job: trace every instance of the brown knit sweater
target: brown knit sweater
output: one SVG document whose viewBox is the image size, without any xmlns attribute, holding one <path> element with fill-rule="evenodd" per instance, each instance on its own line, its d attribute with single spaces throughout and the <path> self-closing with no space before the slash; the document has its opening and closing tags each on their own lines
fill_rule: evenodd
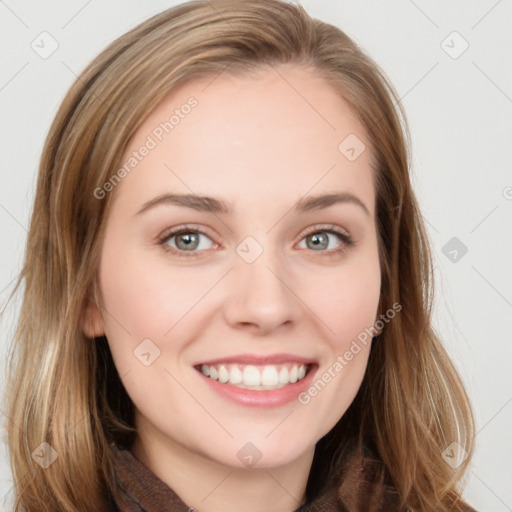
<svg viewBox="0 0 512 512">
<path fill-rule="evenodd" d="M 365 457 L 359 458 L 355 457 L 348 465 L 341 486 L 324 491 L 311 502 L 304 504 L 293 512 L 406 512 L 398 506 L 399 499 L 395 489 L 384 483 L 384 477 L 378 462 L 371 458 Z M 195 512 L 193 508 L 184 503 L 172 489 L 134 456 L 131 451 L 118 448 L 112 445 L 115 462 L 116 477 L 119 491 L 108 512 Z M 475 512 L 472 508 L 467 508 L 467 512 Z"/>
<path fill-rule="evenodd" d="M 120 494 L 115 501 L 116 508 L 112 508 L 112 512 L 194 512 L 194 509 L 183 502 L 172 489 L 141 462 L 128 450 L 123 450 L 113 447 L 113 451 L 116 458 L 116 465 L 117 481 L 120 490 Z M 325 493 L 311 504 L 303 506 L 293 512 L 330 512 L 347 511 L 337 496 L 336 489 L 332 489 Z"/>
</svg>

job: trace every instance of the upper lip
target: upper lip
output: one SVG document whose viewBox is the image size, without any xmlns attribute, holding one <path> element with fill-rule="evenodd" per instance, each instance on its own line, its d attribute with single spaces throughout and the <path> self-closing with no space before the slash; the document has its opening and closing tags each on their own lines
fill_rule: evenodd
<svg viewBox="0 0 512 512">
<path fill-rule="evenodd" d="M 226 357 L 222 357 L 200 362 L 196 365 L 215 365 L 225 363 L 235 363 L 251 365 L 282 364 L 284 363 L 295 362 L 303 364 L 312 364 L 316 362 L 314 359 L 299 356 L 292 354 L 280 353 L 278 354 L 265 355 L 247 354 L 242 354 Z"/>
</svg>

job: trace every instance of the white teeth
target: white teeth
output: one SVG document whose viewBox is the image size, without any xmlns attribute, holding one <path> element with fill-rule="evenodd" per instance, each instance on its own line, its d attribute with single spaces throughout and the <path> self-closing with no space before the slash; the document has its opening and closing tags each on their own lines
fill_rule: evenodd
<svg viewBox="0 0 512 512">
<path fill-rule="evenodd" d="M 279 365 L 267 365 L 263 366 L 231 364 L 205 365 L 201 365 L 200 371 L 207 377 L 225 384 L 226 383 L 241 388 L 264 390 L 278 389 L 289 384 L 293 384 L 301 380 L 306 376 L 307 368 L 306 364 L 290 363 Z"/>
<path fill-rule="evenodd" d="M 273 366 L 265 366 L 261 374 L 261 381 L 262 385 L 267 386 L 274 386 L 278 384 L 278 376 L 277 369 Z"/>
<path fill-rule="evenodd" d="M 294 365 L 290 371 L 289 375 L 289 379 L 291 383 L 293 383 L 297 382 L 298 374 L 298 370 L 297 365 Z"/>
<path fill-rule="evenodd" d="M 243 371 L 243 384 L 250 386 L 257 386 L 261 385 L 261 375 L 257 367 L 252 365 L 247 365 Z"/>
<path fill-rule="evenodd" d="M 230 372 L 230 378 L 229 380 L 231 384 L 237 384 L 241 383 L 243 379 L 242 372 L 237 365 L 232 365 Z"/>
<path fill-rule="evenodd" d="M 219 382 L 224 383 L 228 382 L 228 381 L 230 378 L 230 373 L 223 364 L 219 368 L 218 372 L 219 374 Z"/>
<path fill-rule="evenodd" d="M 219 376 L 217 368 L 214 366 L 209 366 L 209 377 L 214 380 L 218 380 Z"/>
</svg>

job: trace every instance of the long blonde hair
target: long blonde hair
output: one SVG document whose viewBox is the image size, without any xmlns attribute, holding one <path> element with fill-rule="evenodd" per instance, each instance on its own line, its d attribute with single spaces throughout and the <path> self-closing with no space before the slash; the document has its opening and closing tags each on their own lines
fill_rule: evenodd
<svg viewBox="0 0 512 512">
<path fill-rule="evenodd" d="M 340 29 L 309 17 L 303 8 L 276 0 L 188 2 L 155 15 L 112 43 L 82 72 L 66 96 L 51 127 L 42 154 L 24 264 L 15 292 L 24 283 L 24 295 L 15 337 L 11 350 L 5 395 L 11 465 L 17 498 L 27 512 L 102 511 L 115 487 L 111 444 L 129 447 L 135 435 L 133 406 L 115 369 L 105 338 L 86 339 L 81 324 L 85 304 L 96 297 L 96 274 L 104 225 L 113 193 L 99 201 L 94 194 L 118 169 L 123 153 L 140 124 L 164 97 L 184 82 L 221 73 L 248 74 L 262 66 L 289 63 L 311 67 L 344 97 L 365 127 L 373 148 L 382 284 L 380 308 L 384 312 L 398 302 L 404 308 L 374 340 L 365 377 L 356 399 L 335 428 L 318 443 L 306 492 L 311 500 L 349 456 L 349 448 L 364 443 L 385 471 L 388 485 L 395 489 L 401 507 L 421 511 L 464 510 L 458 486 L 473 451 L 473 417 L 464 387 L 431 325 L 432 273 L 428 241 L 409 179 L 410 150 L 407 124 L 396 93 L 382 71 Z M 455 470 L 443 459 L 443 450 L 455 441 L 469 454 Z M 45 467 L 35 463 L 34 451 L 39 450 L 50 461 L 57 453 L 58 459 Z"/>
</svg>

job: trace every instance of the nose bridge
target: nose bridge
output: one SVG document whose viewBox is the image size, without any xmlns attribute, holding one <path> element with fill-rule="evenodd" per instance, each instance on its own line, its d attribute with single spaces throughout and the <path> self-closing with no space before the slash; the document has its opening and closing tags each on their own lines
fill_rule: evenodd
<svg viewBox="0 0 512 512">
<path fill-rule="evenodd" d="M 237 255 L 231 278 L 231 287 L 228 299 L 225 305 L 225 313 L 228 321 L 232 324 L 252 324 L 265 331 L 272 330 L 280 325 L 297 319 L 299 314 L 299 305 L 297 299 L 289 287 L 285 265 L 280 252 L 276 247 L 271 246 L 270 237 L 266 236 L 263 244 L 253 236 L 247 236 L 236 248 Z"/>
</svg>

